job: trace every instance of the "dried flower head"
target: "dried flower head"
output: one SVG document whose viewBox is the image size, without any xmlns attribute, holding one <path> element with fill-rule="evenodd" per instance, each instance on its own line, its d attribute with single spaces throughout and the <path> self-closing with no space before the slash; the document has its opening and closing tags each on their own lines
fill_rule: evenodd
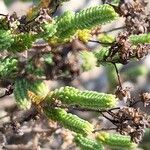
<svg viewBox="0 0 150 150">
<path fill-rule="evenodd" d="M 130 34 L 135 34 L 146 33 L 147 31 L 148 24 L 146 20 L 147 16 L 145 12 L 145 7 L 147 3 L 137 0 L 125 1 L 125 0 L 122 2 L 121 0 L 119 7 L 120 12 L 119 10 L 121 16 L 125 17 L 125 23 L 127 30 Z"/>
<path fill-rule="evenodd" d="M 131 100 L 131 96 L 130 89 L 129 87 L 121 88 L 123 87 L 118 86 L 116 92 L 115 91 L 116 96 L 120 99 L 118 100 L 124 100 L 126 103 L 127 100 Z"/>
<path fill-rule="evenodd" d="M 132 140 L 137 143 L 139 143 L 140 142 L 142 138 L 144 133 L 144 129 L 148 127 L 149 125 L 148 118 L 146 114 L 138 109 L 133 108 L 129 107 L 123 107 L 123 108 L 119 110 L 115 113 L 114 114 L 114 122 L 117 127 L 117 131 L 121 133 L 122 134 L 126 135 L 130 135 Z"/>
<path fill-rule="evenodd" d="M 146 56 L 146 54 L 147 56 L 150 49 L 150 44 L 138 44 L 136 48 L 133 50 L 137 59 L 140 59 Z"/>
<path fill-rule="evenodd" d="M 149 106 L 150 100 L 150 92 L 146 92 L 144 93 L 143 93 L 139 96 L 141 96 L 141 100 L 144 104 L 145 108 L 148 104 Z"/>
<path fill-rule="evenodd" d="M 113 57 L 115 57 L 117 53 L 118 56 L 119 61 L 118 59 L 118 61 L 123 64 L 129 63 L 128 62 L 130 58 L 133 54 L 131 47 L 131 44 L 128 38 L 129 35 L 128 32 L 122 32 L 124 33 L 120 33 L 116 39 L 116 43 L 115 41 L 110 48 L 109 54 L 107 58 L 107 60 L 113 60 Z"/>
</svg>

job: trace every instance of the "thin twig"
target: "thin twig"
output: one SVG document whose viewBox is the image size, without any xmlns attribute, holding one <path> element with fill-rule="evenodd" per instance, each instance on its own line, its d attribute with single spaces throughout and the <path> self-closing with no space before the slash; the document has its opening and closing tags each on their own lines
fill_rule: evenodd
<svg viewBox="0 0 150 150">
<path fill-rule="evenodd" d="M 89 42 L 94 42 L 95 43 L 107 45 L 111 45 L 113 43 L 109 43 L 97 41 L 93 40 L 89 40 Z"/>
<path fill-rule="evenodd" d="M 143 101 L 140 100 L 136 101 L 133 103 L 131 103 L 130 107 L 131 107 L 135 106 L 138 102 L 139 103 Z"/>
<path fill-rule="evenodd" d="M 65 108 L 72 109 L 80 111 L 89 111 L 93 112 L 91 111 L 95 112 L 102 113 L 114 110 L 120 109 L 120 107 L 117 107 L 105 110 L 101 110 L 90 108 L 86 108 L 71 106 L 65 106 L 67 105 L 63 106 L 65 105 L 61 106 L 63 105 L 59 106 L 61 105 L 57 106 L 57 104 L 55 107 Z"/>
<path fill-rule="evenodd" d="M 123 26 L 121 27 L 113 28 L 113 29 L 106 31 L 102 32 L 104 33 L 107 33 L 115 31 L 120 30 L 125 28 L 125 26 Z"/>
<path fill-rule="evenodd" d="M 113 108 L 107 110 L 110 111 L 120 109 L 120 107 L 117 107 Z"/>
<path fill-rule="evenodd" d="M 122 90 L 122 85 L 119 72 L 117 67 L 115 63 L 112 64 L 114 65 L 116 72 L 118 80 L 119 84 L 119 85 L 121 88 Z"/>
<path fill-rule="evenodd" d="M 102 113 L 101 113 L 103 117 L 110 121 L 110 122 L 116 126 L 116 122 L 115 124 L 114 120 L 111 119 Z"/>
<path fill-rule="evenodd" d="M 1 97 L 0 95 L 0 98 L 5 98 L 3 97 L 7 96 L 5 92 Z"/>
<path fill-rule="evenodd" d="M 6 115 L 5 115 L 1 117 L 0 116 L 0 120 L 5 118 L 9 116 L 7 113 Z"/>
<path fill-rule="evenodd" d="M 93 132 L 93 133 L 101 131 L 116 130 L 118 128 L 114 127 L 111 127 L 113 128 L 105 128 L 95 129 Z"/>
<path fill-rule="evenodd" d="M 7 17 L 9 15 L 1 14 L 0 12 L 0 16 L 4 16 Z"/>
</svg>

